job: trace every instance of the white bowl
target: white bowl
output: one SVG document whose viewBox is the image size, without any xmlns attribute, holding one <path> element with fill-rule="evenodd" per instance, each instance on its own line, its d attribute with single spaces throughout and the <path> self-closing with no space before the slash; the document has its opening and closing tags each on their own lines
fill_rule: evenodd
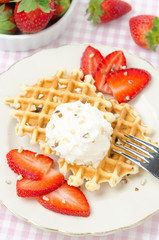
<svg viewBox="0 0 159 240">
<path fill-rule="evenodd" d="M 60 35 L 64 32 L 69 25 L 73 16 L 74 12 L 74 9 L 78 1 L 79 0 L 73 0 L 70 6 L 70 7 L 63 17 L 56 22 L 56 23 L 45 29 L 37 33 L 33 34 L 26 34 L 12 35 L 0 34 L 0 50 L 5 51 L 26 51 L 30 50 L 37 49 L 50 43 L 54 41 Z"/>
</svg>

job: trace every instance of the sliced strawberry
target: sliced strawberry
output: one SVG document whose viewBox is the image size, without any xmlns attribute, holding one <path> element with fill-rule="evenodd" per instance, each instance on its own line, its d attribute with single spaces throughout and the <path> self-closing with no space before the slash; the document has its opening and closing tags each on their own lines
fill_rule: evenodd
<svg viewBox="0 0 159 240">
<path fill-rule="evenodd" d="M 86 217 L 90 215 L 90 208 L 86 198 L 79 188 L 72 186 L 68 185 L 66 181 L 63 185 L 56 190 L 48 194 L 44 196 L 40 196 L 39 199 L 40 204 L 44 206 L 46 208 L 55 212 L 68 215 L 81 216 Z"/>
<path fill-rule="evenodd" d="M 149 82 L 151 80 L 151 76 L 147 71 L 139 69 L 131 68 L 129 69 L 123 70 L 119 70 L 108 75 L 107 80 L 107 82 L 113 93 L 113 95 L 115 98 L 119 103 L 123 102 L 127 102 L 134 98 L 142 89 L 146 87 L 146 86 Z"/>
<path fill-rule="evenodd" d="M 15 173 L 20 174 L 25 178 L 32 179 L 36 180 L 42 178 L 44 174 L 46 174 L 49 170 L 53 163 L 53 160 L 50 158 L 46 156 L 40 154 L 36 156 L 36 153 L 28 150 L 23 150 L 20 154 L 17 149 L 14 149 L 10 151 L 6 155 L 9 167 L 15 172 Z"/>
<path fill-rule="evenodd" d="M 108 85 L 107 85 L 106 81 L 107 75 L 111 72 L 117 71 L 119 69 L 123 67 L 126 67 L 126 59 L 123 52 L 119 50 L 120 51 L 115 51 L 106 56 L 99 64 L 95 72 L 94 76 L 93 76 L 95 81 L 95 85 L 98 91 L 100 91 L 100 92 L 112 95 L 112 92 Z"/>
<path fill-rule="evenodd" d="M 45 175 L 44 175 L 42 179 L 38 180 L 34 180 L 23 178 L 25 179 L 17 180 L 17 185 L 16 185 L 18 197 L 33 197 L 42 195 L 47 194 L 61 186 L 64 181 L 64 176 L 60 173 L 55 170 L 56 169 L 51 168 L 49 172 Z"/>
<path fill-rule="evenodd" d="M 80 67 L 82 70 L 84 74 L 84 75 L 91 74 L 93 76 L 96 69 L 99 63 L 103 58 L 103 57 L 99 51 L 99 50 L 96 49 L 91 46 L 88 46 L 85 50 L 83 54 L 81 59 L 81 63 Z"/>
</svg>

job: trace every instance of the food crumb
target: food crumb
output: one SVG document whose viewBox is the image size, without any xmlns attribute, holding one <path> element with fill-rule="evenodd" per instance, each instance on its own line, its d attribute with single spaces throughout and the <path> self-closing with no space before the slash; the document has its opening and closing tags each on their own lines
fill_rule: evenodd
<svg viewBox="0 0 159 240">
<path fill-rule="evenodd" d="M 18 149 L 18 153 L 22 153 L 23 149 L 23 147 L 21 145 Z"/>
<path fill-rule="evenodd" d="M 62 203 L 64 203 L 65 205 L 66 201 L 65 199 L 64 199 L 62 199 Z"/>
<path fill-rule="evenodd" d="M 141 185 L 144 186 L 146 183 L 146 179 L 142 179 L 141 181 Z"/>
<path fill-rule="evenodd" d="M 139 188 L 135 187 L 135 191 L 139 191 Z"/>
<path fill-rule="evenodd" d="M 45 196 L 43 196 L 43 200 L 48 201 L 50 200 Z"/>
<path fill-rule="evenodd" d="M 23 179 L 22 175 L 18 175 L 17 180 L 22 180 Z"/>
<path fill-rule="evenodd" d="M 58 102 L 58 97 L 56 96 L 54 96 L 53 99 L 54 102 Z"/>
<path fill-rule="evenodd" d="M 31 112 L 36 111 L 36 106 L 35 105 L 31 105 L 30 110 Z"/>
<path fill-rule="evenodd" d="M 7 185 L 8 183 L 8 185 L 12 183 L 10 180 L 6 180 L 7 181 L 5 181 Z"/>
<path fill-rule="evenodd" d="M 127 72 L 125 70 L 124 75 L 127 76 Z"/>
<path fill-rule="evenodd" d="M 40 93 L 38 97 L 40 100 L 44 95 Z"/>
<path fill-rule="evenodd" d="M 123 178 L 121 181 L 121 183 L 126 184 L 128 182 L 126 178 Z"/>
<path fill-rule="evenodd" d="M 127 95 L 125 99 L 127 100 L 130 100 L 130 97 L 128 96 Z"/>
<path fill-rule="evenodd" d="M 81 93 L 82 92 L 81 88 L 76 88 L 75 91 L 77 93 Z"/>
<path fill-rule="evenodd" d="M 94 57 L 94 53 L 93 53 L 89 55 L 90 58 Z"/>
</svg>

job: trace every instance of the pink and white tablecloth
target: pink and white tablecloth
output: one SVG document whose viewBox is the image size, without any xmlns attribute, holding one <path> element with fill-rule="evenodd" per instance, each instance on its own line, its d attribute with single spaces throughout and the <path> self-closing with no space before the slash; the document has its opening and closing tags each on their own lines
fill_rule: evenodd
<svg viewBox="0 0 159 240">
<path fill-rule="evenodd" d="M 88 0 L 79 0 L 79 4 L 76 8 L 72 22 L 67 31 L 54 42 L 47 46 L 49 48 L 71 43 L 100 43 L 108 46 L 112 46 L 121 48 L 139 56 L 151 62 L 155 67 L 159 67 L 159 52 L 151 52 L 138 47 L 133 41 L 130 35 L 128 21 L 131 16 L 142 14 L 159 15 L 159 0 L 126 0 L 131 4 L 133 8 L 131 12 L 119 19 L 106 24 L 102 24 L 95 28 L 91 23 L 87 21 L 87 17 L 85 15 L 85 11 L 88 6 Z M 128 230 L 121 231 L 117 233 L 106 236 L 97 237 L 93 236 L 73 237 L 75 236 L 65 236 L 59 233 L 48 232 L 37 228 L 29 223 L 19 219 L 15 216 L 4 206 L 0 204 L 0 240 L 48 240 L 66 240 L 70 239 L 101 240 L 107 239 L 108 240 L 143 240 L 159 240 L 159 213 L 153 216 L 139 226 Z M 0 72 L 3 72 L 15 62 L 20 59 L 33 53 L 33 51 L 26 52 L 0 52 Z"/>
</svg>

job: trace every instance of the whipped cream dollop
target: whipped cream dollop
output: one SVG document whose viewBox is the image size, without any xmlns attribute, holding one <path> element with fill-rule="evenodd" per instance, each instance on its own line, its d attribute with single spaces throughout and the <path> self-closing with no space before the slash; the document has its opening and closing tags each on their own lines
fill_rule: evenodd
<svg viewBox="0 0 159 240">
<path fill-rule="evenodd" d="M 75 102 L 62 104 L 57 107 L 52 116 L 46 127 L 46 136 L 49 146 L 59 154 L 61 158 L 64 158 L 66 162 L 72 164 L 92 166 L 94 169 L 98 166 L 100 162 L 106 155 L 110 147 L 111 136 L 113 132 L 111 125 L 104 117 L 104 113 L 96 108 L 92 106 L 88 103 L 83 103 L 80 101 Z"/>
</svg>

